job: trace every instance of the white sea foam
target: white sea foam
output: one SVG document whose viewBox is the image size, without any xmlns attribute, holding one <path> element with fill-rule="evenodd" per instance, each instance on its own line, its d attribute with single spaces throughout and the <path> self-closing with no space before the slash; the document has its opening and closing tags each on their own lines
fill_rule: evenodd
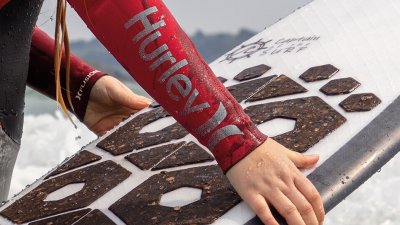
<svg viewBox="0 0 400 225">
<path fill-rule="evenodd" d="M 21 147 L 17 160 L 13 175 L 11 187 L 10 196 L 17 193 L 22 190 L 25 186 L 30 184 L 60 163 L 66 158 L 72 155 L 92 140 L 97 137 L 75 119 L 75 122 L 78 123 L 78 129 L 74 129 L 72 124 L 67 120 L 63 116 L 60 112 L 56 112 L 55 115 L 48 114 L 32 115 L 25 116 L 24 130 Z"/>
</svg>

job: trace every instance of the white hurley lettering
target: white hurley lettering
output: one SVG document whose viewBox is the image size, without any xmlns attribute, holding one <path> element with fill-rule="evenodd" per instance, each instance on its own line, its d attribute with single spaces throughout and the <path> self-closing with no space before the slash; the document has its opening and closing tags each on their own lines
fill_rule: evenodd
<svg viewBox="0 0 400 225">
<path fill-rule="evenodd" d="M 169 51 L 168 51 L 155 61 L 151 64 L 150 69 L 152 71 L 156 70 L 159 66 L 165 62 L 170 61 L 171 64 L 176 63 L 176 59 L 173 57 L 171 52 Z"/>
<path fill-rule="evenodd" d="M 196 89 L 195 88 L 191 95 L 187 101 L 183 110 L 182 115 L 185 116 L 198 111 L 206 109 L 210 107 L 209 103 L 204 103 L 194 106 L 192 106 L 194 102 L 199 94 L 198 90 Z"/>
<path fill-rule="evenodd" d="M 172 91 L 172 86 L 174 86 L 178 91 L 182 97 L 187 97 L 192 89 L 192 84 L 189 78 L 188 77 L 181 74 L 178 74 L 170 78 L 167 83 L 167 92 L 171 99 L 176 100 L 174 101 L 179 101 L 179 97 L 173 94 Z M 179 81 L 183 81 L 184 82 L 184 86 L 183 87 Z"/>
<path fill-rule="evenodd" d="M 237 126 L 233 125 L 228 125 L 226 126 L 221 128 L 214 132 L 210 139 L 209 140 L 207 146 L 210 150 L 213 150 L 216 146 L 218 144 L 224 139 L 231 136 L 236 135 L 241 135 L 243 134 Z"/>
<path fill-rule="evenodd" d="M 154 42 L 157 38 L 161 37 L 161 33 L 157 31 L 158 32 L 156 32 L 152 34 L 148 37 L 140 44 L 139 53 L 142 59 L 146 61 L 150 61 L 155 59 L 155 58 L 159 56 L 164 52 L 168 50 L 168 46 L 165 44 L 159 47 L 151 53 L 146 53 L 146 48 L 149 44 Z"/>
<path fill-rule="evenodd" d="M 225 120 L 226 116 L 227 116 L 227 112 L 223 104 L 221 102 L 219 106 L 219 107 L 213 116 L 205 123 L 201 126 L 196 129 L 195 131 L 198 135 L 203 136 L 207 135 L 207 134 L 213 130 L 219 125 L 220 125 L 223 120 Z"/>
<path fill-rule="evenodd" d="M 210 108 L 210 104 L 205 102 L 195 105 L 196 100 L 199 95 L 199 91 L 193 87 L 192 82 L 188 76 L 178 71 L 189 65 L 187 59 L 183 59 L 178 62 L 170 50 L 168 43 L 163 43 L 159 40 L 162 36 L 162 32 L 159 28 L 166 26 L 165 20 L 160 19 L 158 22 L 149 20 L 148 16 L 157 13 L 158 9 L 154 6 L 147 9 L 133 17 L 124 25 L 125 29 L 129 29 L 137 23 L 139 23 L 144 27 L 134 37 L 132 40 L 135 44 L 139 42 L 139 57 L 146 62 L 152 62 L 149 67 L 149 71 L 154 71 L 160 68 L 160 66 L 169 61 L 171 66 L 161 74 L 157 81 L 161 84 L 165 84 L 166 91 L 170 99 L 174 101 L 180 101 L 187 98 L 182 112 L 179 112 L 181 116 L 187 116 L 196 112 L 199 112 Z M 203 137 L 211 133 L 211 137 L 208 141 L 208 146 L 211 150 L 224 139 L 233 135 L 239 135 L 243 134 L 239 128 L 235 125 L 228 125 L 218 129 L 216 128 L 227 118 L 227 112 L 224 105 L 221 102 L 217 110 L 211 118 L 195 130 L 198 135 Z M 149 45 L 158 47 L 151 52 L 147 52 Z M 173 90 L 174 87 L 177 91 Z M 153 18 L 157 18 L 155 15 Z"/>
<path fill-rule="evenodd" d="M 180 69 L 188 65 L 188 61 L 185 59 L 175 64 L 171 67 L 164 73 L 161 76 L 158 81 L 161 83 L 165 82 L 166 78 L 167 79 L 176 72 Z"/>
<path fill-rule="evenodd" d="M 154 13 L 158 12 L 158 10 L 156 6 L 149 8 L 138 14 L 128 21 L 125 25 L 125 29 L 128 29 L 136 23 L 140 21 L 144 27 L 144 29 L 134 37 L 133 41 L 136 43 L 137 42 L 152 32 L 161 27 L 166 26 L 166 24 L 163 19 L 159 21 L 152 25 L 147 16 L 148 16 Z"/>
</svg>

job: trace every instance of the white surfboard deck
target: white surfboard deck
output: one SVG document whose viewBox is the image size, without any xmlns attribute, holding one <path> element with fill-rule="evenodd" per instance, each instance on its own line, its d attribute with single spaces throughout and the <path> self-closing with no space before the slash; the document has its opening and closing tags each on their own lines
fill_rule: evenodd
<svg viewBox="0 0 400 225">
<path fill-rule="evenodd" d="M 321 158 L 317 167 L 324 164 L 327 160 L 391 105 L 400 96 L 400 44 L 400 1 L 390 0 L 316 0 L 257 35 L 218 59 L 210 65 L 216 74 L 227 79 L 224 86 L 230 86 L 240 83 L 232 78 L 245 69 L 264 63 L 272 68 L 261 77 L 284 74 L 308 90 L 308 92 L 263 100 L 250 103 L 246 102 L 241 103 L 244 108 L 254 105 L 314 96 L 319 97 L 347 119 L 345 123 L 308 150 L 305 154 L 319 154 Z M 129 121 L 153 109 L 149 108 L 136 114 L 101 138 L 83 148 L 103 158 L 99 161 L 67 172 L 65 174 L 109 160 L 114 161 L 132 174 L 120 184 L 110 190 L 85 208 L 99 209 L 116 224 L 125 224 L 120 218 L 110 211 L 109 207 L 153 175 L 157 174 L 161 171 L 142 170 L 123 158 L 133 152 L 115 156 L 95 146 Z M 351 94 L 374 93 L 382 102 L 378 106 L 367 112 L 347 112 L 338 105 Z M 256 215 L 242 201 L 213 223 L 217 225 L 244 225 Z M 318 90 L 330 81 L 350 76 L 362 84 L 350 94 L 328 96 Z M 329 64 L 338 68 L 339 72 L 327 80 L 307 83 L 298 77 L 311 67 Z M 294 125 L 292 121 L 278 119 L 259 126 L 262 131 L 273 136 L 292 130 Z M 197 200 L 198 190 L 186 189 L 174 196 L 168 196 L 162 199 L 163 204 L 177 205 Z M 47 197 L 48 201 L 55 201 L 79 191 L 83 187 L 78 184 L 69 186 Z M 1 207 L 0 212 L 7 208 L 44 182 L 45 175 Z M 146 127 L 146 132 L 157 131 L 175 122 L 169 117 Z M 164 170 L 172 171 L 201 166 L 214 165 L 215 161 Z M 192 141 L 200 145 L 192 135 L 168 143 L 176 143 L 182 141 Z M 0 215 L 0 224 L 8 225 L 15 224 Z M 311 174 L 314 170 L 303 171 L 306 175 Z M 391 137 L 398 140 L 399 136 Z"/>
</svg>

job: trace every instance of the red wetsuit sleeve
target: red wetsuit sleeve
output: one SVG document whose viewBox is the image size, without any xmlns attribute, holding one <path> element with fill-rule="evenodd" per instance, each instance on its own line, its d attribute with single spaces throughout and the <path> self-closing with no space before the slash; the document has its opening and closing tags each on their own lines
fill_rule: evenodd
<svg viewBox="0 0 400 225">
<path fill-rule="evenodd" d="M 34 89 L 54 99 L 56 91 L 55 87 L 54 64 L 54 40 L 41 30 L 37 28 L 35 28 L 32 39 L 28 77 L 28 85 Z M 82 121 L 83 121 L 90 95 L 91 89 L 99 78 L 106 74 L 97 70 L 77 57 L 71 54 L 70 59 L 70 85 L 71 97 L 75 115 Z M 69 108 L 65 85 L 65 63 L 63 60 L 61 71 L 61 84 L 63 91 L 63 96 L 67 106 Z"/>
<path fill-rule="evenodd" d="M 11 0 L 0 0 L 0 11 L 7 3 Z"/>
<path fill-rule="evenodd" d="M 220 82 L 199 54 L 188 37 L 182 30 L 161 0 L 69 0 L 69 2 L 78 13 L 95 35 L 145 90 L 165 108 L 173 117 L 202 143 L 212 151 L 222 169 L 226 171 L 266 140 L 266 136 L 260 132 L 233 97 Z"/>
</svg>

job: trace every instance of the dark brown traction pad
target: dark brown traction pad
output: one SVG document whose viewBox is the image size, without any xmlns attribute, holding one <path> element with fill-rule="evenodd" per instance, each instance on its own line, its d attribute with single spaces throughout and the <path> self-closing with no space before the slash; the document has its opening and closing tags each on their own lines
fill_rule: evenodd
<svg viewBox="0 0 400 225">
<path fill-rule="evenodd" d="M 257 105 L 246 108 L 245 111 L 252 119 L 254 123 L 259 124 L 278 118 L 284 118 L 296 120 L 295 130 L 273 137 L 273 139 L 290 149 L 300 152 L 304 152 L 306 151 L 343 124 L 346 120 L 343 116 L 318 97 L 309 97 L 307 98 L 303 98 Z"/>
<path fill-rule="evenodd" d="M 154 175 L 111 206 L 110 210 L 125 222 L 130 225 L 156 224 L 163 225 L 188 224 L 209 224 L 216 220 L 241 201 L 240 198 L 231 185 L 218 166 L 214 166 L 200 167 Z M 202 190 L 201 199 L 185 206 L 175 208 L 158 205 L 162 195 L 182 187 L 188 187 L 197 188 Z"/>
<path fill-rule="evenodd" d="M 133 119 L 103 140 L 97 144 L 97 148 L 98 147 L 113 154 L 114 155 L 118 155 L 130 152 L 136 150 L 155 145 L 166 143 L 173 140 L 178 139 L 185 137 L 189 133 L 178 123 L 176 123 L 156 132 L 146 133 L 139 133 L 141 129 L 147 125 L 160 119 L 170 115 L 162 108 L 158 108 L 138 116 Z"/>
<path fill-rule="evenodd" d="M 84 150 L 83 150 L 70 159 L 59 167 L 53 172 L 44 179 L 48 179 L 48 178 L 65 172 L 91 163 L 94 162 L 101 160 L 101 157 L 94 154 L 88 151 Z"/>
<path fill-rule="evenodd" d="M 333 95 L 348 94 L 352 92 L 360 86 L 361 84 L 353 78 L 349 77 L 350 78 L 346 78 L 338 79 L 330 81 L 320 89 L 320 91 L 327 95 Z"/>
<path fill-rule="evenodd" d="M 180 147 L 186 143 L 184 142 L 180 142 L 178 143 L 165 145 L 149 149 L 138 153 L 134 153 L 127 156 L 126 155 L 126 159 L 142 170 L 148 170 L 155 166 L 156 164 L 179 148 Z"/>
<path fill-rule="evenodd" d="M 332 65 L 328 64 L 325 65 L 313 67 L 304 72 L 301 76 L 300 74 L 300 78 L 307 82 L 311 82 L 328 79 L 330 78 L 340 70 L 338 69 Z"/>
<path fill-rule="evenodd" d="M 248 99 L 264 86 L 271 82 L 273 82 L 271 81 L 277 77 L 278 76 L 269 76 L 264 78 L 256 79 L 251 81 L 245 82 L 235 85 L 228 87 L 227 88 L 235 99 L 239 102 L 241 102 Z"/>
<path fill-rule="evenodd" d="M 178 143 L 160 146 L 136 153 L 131 154 L 125 157 L 129 161 L 142 170 L 157 170 L 187 165 L 205 162 L 214 160 L 214 158 L 207 152 L 195 143 L 193 142 L 188 143 L 184 142 L 180 142 Z"/>
<path fill-rule="evenodd" d="M 152 169 L 153 170 L 159 170 L 169 168 L 193 164 L 213 161 L 214 157 L 211 155 L 201 147 L 195 143 L 194 142 L 190 142 L 180 148 L 174 153 L 161 162 Z"/>
<path fill-rule="evenodd" d="M 235 99 L 239 102 L 246 100 L 246 102 L 252 102 L 272 98 L 295 94 L 304 93 L 309 91 L 302 86 L 288 77 L 284 75 L 278 76 L 274 75 L 242 83 L 228 87 L 227 88 L 231 93 Z"/>
<path fill-rule="evenodd" d="M 248 68 L 244 70 L 234 77 L 235 80 L 240 81 L 244 81 L 256 78 L 261 76 L 265 73 L 271 69 L 272 68 L 266 65 L 262 64 L 257 66 L 249 68 Z"/>
<path fill-rule="evenodd" d="M 89 210 L 91 209 L 86 209 L 78 211 L 77 211 L 65 214 L 38 221 L 30 223 L 28 224 L 31 225 L 70 225 L 77 221 L 91 211 Z"/>
<path fill-rule="evenodd" d="M 270 98 L 296 94 L 303 93 L 307 92 L 308 90 L 299 84 L 288 77 L 284 75 L 281 75 L 275 79 L 270 83 L 264 87 L 260 89 L 257 93 L 252 96 L 246 101 L 251 102 L 267 99 Z"/>
<path fill-rule="evenodd" d="M 221 83 L 224 83 L 228 80 L 225 78 L 220 76 L 216 77 L 219 79 Z"/>
<path fill-rule="evenodd" d="M 103 213 L 99 210 L 97 209 L 95 210 L 94 210 L 88 214 L 76 223 L 73 225 L 114 225 L 116 224 Z"/>
<path fill-rule="evenodd" d="M 72 172 L 66 174 L 46 181 L 21 198 L 16 201 L 0 213 L 1 215 L 18 224 L 36 220 L 61 213 L 82 208 L 88 206 L 123 181 L 130 176 L 131 173 L 112 161 L 107 161 L 83 169 Z M 72 195 L 57 201 L 43 201 L 50 194 L 68 185 L 77 183 L 86 183 L 82 190 Z"/>
<path fill-rule="evenodd" d="M 360 112 L 369 111 L 371 110 L 381 103 L 381 100 L 375 95 L 371 93 L 364 93 L 362 94 L 355 94 L 351 95 L 339 104 L 345 111 L 350 112 Z"/>
<path fill-rule="evenodd" d="M 152 108 L 159 108 L 160 106 L 158 102 L 154 101 L 150 104 L 151 109 Z"/>
</svg>

